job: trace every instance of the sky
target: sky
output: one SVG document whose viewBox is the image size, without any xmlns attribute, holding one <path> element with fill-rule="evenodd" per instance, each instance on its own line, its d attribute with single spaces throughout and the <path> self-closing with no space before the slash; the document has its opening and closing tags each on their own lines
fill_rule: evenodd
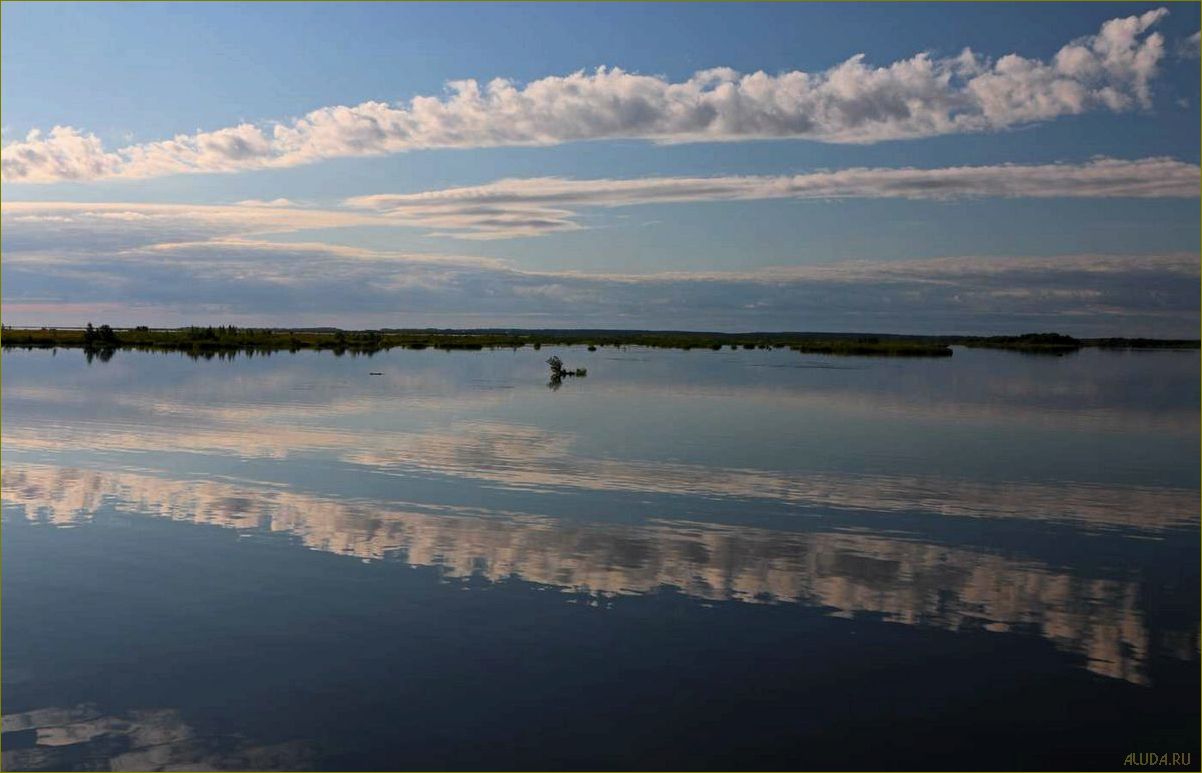
<svg viewBox="0 0 1202 773">
<path fill-rule="evenodd" d="M 575 327 L 955 333 L 1062 332 L 1080 335 L 1197 337 L 1199 325 L 1199 5 L 1192 3 L 800 4 L 50 3 L 6 2 L 0 5 L 0 315 L 6 325 L 213 324 L 372 327 Z"/>
</svg>

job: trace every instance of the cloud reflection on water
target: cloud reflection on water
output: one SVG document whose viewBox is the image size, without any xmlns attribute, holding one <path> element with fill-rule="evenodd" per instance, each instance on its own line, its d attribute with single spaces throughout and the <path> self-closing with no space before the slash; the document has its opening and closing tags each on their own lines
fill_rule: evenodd
<svg viewBox="0 0 1202 773">
<path fill-rule="evenodd" d="M 1196 492 L 1181 488 L 1144 486 L 1112 486 L 1092 483 L 988 482 L 934 475 L 898 475 L 777 471 L 648 460 L 624 460 L 573 453 L 574 434 L 496 421 L 458 422 L 447 428 L 401 432 L 289 426 L 231 420 L 219 426 L 132 425 L 122 422 L 79 422 L 6 428 L 4 442 L 9 451 L 61 454 L 86 450 L 140 455 L 127 460 L 134 464 L 155 463 L 139 457 L 177 451 L 279 459 L 310 453 L 331 454 L 342 462 L 393 475 L 434 475 L 528 491 L 638 492 L 689 497 L 754 499 L 810 508 L 835 508 L 884 512 L 924 512 L 947 516 L 1072 522 L 1093 529 L 1137 529 L 1150 531 L 1186 527 L 1197 521 Z"/>
<path fill-rule="evenodd" d="M 208 480 L 175 480 L 154 475 L 20 464 L 7 466 L 3 481 L 4 502 L 20 506 L 29 520 L 61 526 L 84 524 L 106 503 L 122 511 L 255 532 L 285 532 L 310 549 L 375 560 L 398 560 L 414 566 L 438 567 L 447 578 L 481 577 L 494 582 L 514 578 L 598 597 L 651 593 L 668 585 L 699 600 L 802 604 L 827 608 L 836 614 L 874 614 L 893 622 L 947 629 L 1034 632 L 1060 649 L 1080 655 L 1091 672 L 1136 683 L 1146 683 L 1146 663 L 1154 649 L 1181 659 L 1192 660 L 1194 631 L 1170 631 L 1153 638 L 1141 607 L 1140 579 L 1107 577 L 993 553 L 862 531 L 794 532 L 720 524 L 653 519 L 636 525 L 570 521 L 542 516 L 448 507 L 416 506 L 410 510 L 379 502 L 326 498 L 281 488 Z"/>
<path fill-rule="evenodd" d="M 2 721 L 4 734 L 34 733 L 33 743 L 12 748 L 11 741 L 0 757 L 4 770 L 301 770 L 310 765 L 311 750 L 302 741 L 259 746 L 251 745 L 243 739 L 211 736 L 198 732 L 173 709 L 135 709 L 116 715 L 106 714 L 88 703 L 69 707 L 51 707 L 4 715 Z"/>
</svg>

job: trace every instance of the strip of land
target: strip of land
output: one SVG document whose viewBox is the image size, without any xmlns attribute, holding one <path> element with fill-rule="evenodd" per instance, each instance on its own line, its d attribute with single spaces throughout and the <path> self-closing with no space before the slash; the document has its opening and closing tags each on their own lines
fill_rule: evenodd
<svg viewBox="0 0 1202 773">
<path fill-rule="evenodd" d="M 89 326 L 85 328 L 1 328 L 0 345 L 5 348 L 78 348 L 107 354 L 122 348 L 149 351 L 178 351 L 197 356 L 278 351 L 329 350 L 335 353 L 368 353 L 396 348 L 460 350 L 554 346 L 624 347 L 629 346 L 681 349 L 768 349 L 787 348 L 804 353 L 858 356 L 942 357 L 953 355 L 952 346 L 1005 349 L 1036 354 L 1064 354 L 1087 347 L 1199 349 L 1199 340 L 1178 339 L 1118 338 L 1080 339 L 1054 333 L 1039 333 L 1016 336 L 922 336 L 879 334 L 782 332 L 733 333 L 676 331 L 576 329 L 414 329 L 343 330 L 330 328 L 258 328 L 227 326 L 197 326 L 170 329 L 142 326 L 123 328 Z"/>
</svg>

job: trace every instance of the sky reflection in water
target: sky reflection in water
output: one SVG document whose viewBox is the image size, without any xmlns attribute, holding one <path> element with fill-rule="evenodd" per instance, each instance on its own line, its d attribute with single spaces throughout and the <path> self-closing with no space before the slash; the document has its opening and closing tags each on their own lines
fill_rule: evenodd
<svg viewBox="0 0 1202 773">
<path fill-rule="evenodd" d="M 79 352 L 7 352 L 3 392 L 5 768 L 57 768 L 106 759 L 123 770 L 195 763 L 210 767 L 390 767 L 531 764 L 520 747 L 445 757 L 434 740 L 403 752 L 365 730 L 341 741 L 260 731 L 189 696 L 187 682 L 170 691 L 86 689 L 122 658 L 109 652 L 138 637 L 204 646 L 210 634 L 187 626 L 151 633 L 154 620 L 128 616 L 94 648 L 47 642 L 62 633 L 25 615 L 62 613 L 71 587 L 95 581 L 110 592 L 98 605 L 119 608 L 133 586 L 153 611 L 180 602 L 170 578 L 188 570 L 118 547 L 138 539 L 188 553 L 196 525 L 232 530 L 240 539 L 207 555 L 217 565 L 252 545 L 258 552 L 229 634 L 279 598 L 263 590 L 300 549 L 426 570 L 355 602 L 378 610 L 442 587 L 526 593 L 543 615 L 567 602 L 607 610 L 603 631 L 650 635 L 628 618 L 662 610 L 718 632 L 734 602 L 764 611 L 739 620 L 769 640 L 795 624 L 766 608 L 813 610 L 821 618 L 808 633 L 837 649 L 852 633 L 836 620 L 849 619 L 861 641 L 887 641 L 890 622 L 954 637 L 965 661 L 980 665 L 977 640 L 1029 671 L 1054 673 L 1065 698 L 1104 694 L 1121 717 L 1146 698 L 1177 707 L 1181 678 L 1197 672 L 1198 353 L 1086 353 L 1056 359 L 960 349 L 949 361 L 808 358 L 791 352 L 558 351 L 571 366 L 588 366 L 590 375 L 549 392 L 541 362 L 553 349 L 477 353 L 393 352 L 367 359 L 305 353 L 221 362 L 120 352 L 108 362 L 85 365 Z M 446 613 L 421 647 L 447 647 L 475 624 L 505 630 L 509 603 L 484 594 L 471 619 L 459 619 L 444 596 L 426 603 Z M 605 764 L 604 754 L 553 735 L 539 760 Z M 1127 745 L 1163 736 L 1197 745 L 1196 699 L 1192 718 L 1168 729 L 1131 728 Z M 331 627 L 354 613 L 309 598 L 297 618 Z M 354 562 L 298 572 L 355 593 Z M 809 661 L 808 671 L 855 679 L 864 668 L 831 654 Z M 803 759 L 784 745 L 764 763 L 796 767 L 829 760 L 812 740 Z M 325 696 L 347 717 L 373 704 L 371 690 Z M 926 643 L 903 644 L 934 682 L 951 680 L 953 668 L 921 658 Z M 682 743 L 636 757 L 687 766 L 692 752 Z M 39 648 L 71 661 L 52 679 Z M 707 699 L 739 705 L 740 694 L 713 687 Z M 387 639 L 389 631 L 356 620 L 362 634 Z M 1033 745 L 1021 760 L 1058 761 Z M 439 726 L 433 734 L 452 744 L 461 731 Z M 1105 684 L 1128 684 L 1146 697 L 1135 699 Z M 147 590 L 142 572 L 164 581 L 162 591 Z M 1103 680 L 1082 688 L 1070 670 Z M 293 631 L 302 650 L 318 633 Z M 713 668 L 729 668 L 729 653 L 716 653 Z M 555 655 L 572 661 L 570 636 Z M 731 750 L 743 743 L 734 723 Z"/>
</svg>

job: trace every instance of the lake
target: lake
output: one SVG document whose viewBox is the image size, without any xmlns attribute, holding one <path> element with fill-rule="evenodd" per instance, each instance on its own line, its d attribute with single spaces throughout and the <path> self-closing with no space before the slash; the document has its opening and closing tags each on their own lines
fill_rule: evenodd
<svg viewBox="0 0 1202 773">
<path fill-rule="evenodd" d="M 1191 754 L 1187 768 L 1199 766 L 1199 352 L 1086 350 L 1063 357 L 960 348 L 948 359 L 829 358 L 781 350 L 526 349 L 474 352 L 392 351 L 361 358 L 314 352 L 210 360 L 128 351 L 89 361 L 79 349 L 3 353 L 3 767 L 8 770 L 207 768 L 218 769 L 700 769 L 904 768 L 1121 769 L 1128 754 Z M 589 373 L 549 389 L 544 360 L 553 353 Z"/>
</svg>

